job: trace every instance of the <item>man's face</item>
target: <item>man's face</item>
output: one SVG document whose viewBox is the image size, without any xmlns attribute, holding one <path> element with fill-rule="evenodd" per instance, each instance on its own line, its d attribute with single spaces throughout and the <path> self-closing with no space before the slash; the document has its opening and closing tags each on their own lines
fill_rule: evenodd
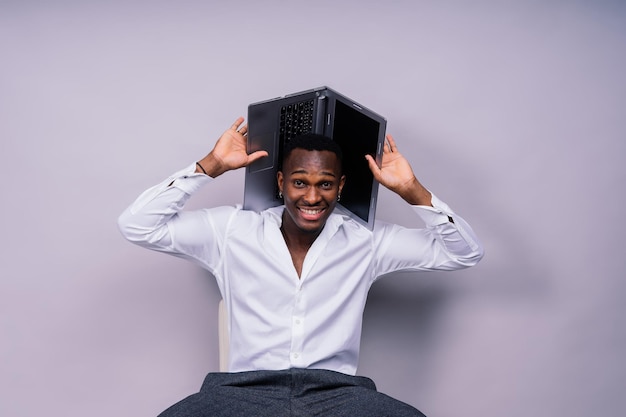
<svg viewBox="0 0 626 417">
<path fill-rule="evenodd" d="M 283 228 L 287 230 L 316 234 L 320 232 L 335 206 L 339 195 L 345 182 L 345 176 L 341 176 L 341 165 L 335 153 L 328 151 L 310 151 L 303 149 L 294 149 L 283 164 L 283 170 L 278 172 L 277 177 L 279 188 L 284 195 L 285 213 L 283 217 Z"/>
</svg>

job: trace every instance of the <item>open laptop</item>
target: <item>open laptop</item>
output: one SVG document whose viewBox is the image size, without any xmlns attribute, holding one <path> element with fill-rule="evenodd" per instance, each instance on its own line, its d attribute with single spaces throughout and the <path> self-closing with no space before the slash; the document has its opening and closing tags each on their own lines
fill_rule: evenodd
<svg viewBox="0 0 626 417">
<path fill-rule="evenodd" d="M 243 209 L 259 211 L 284 203 L 278 196 L 276 174 L 280 167 L 284 144 L 299 134 L 312 133 L 324 135 L 339 143 L 343 153 L 343 169 L 346 176 L 346 181 L 338 208 L 371 230 L 374 224 L 378 191 L 378 184 L 373 177 L 364 156 L 368 154 L 373 155 L 380 167 L 386 128 L 386 119 L 328 87 L 320 87 L 305 91 L 251 104 L 248 108 L 248 152 L 268 150 L 269 156 L 254 162 L 246 168 L 244 199 Z"/>
</svg>

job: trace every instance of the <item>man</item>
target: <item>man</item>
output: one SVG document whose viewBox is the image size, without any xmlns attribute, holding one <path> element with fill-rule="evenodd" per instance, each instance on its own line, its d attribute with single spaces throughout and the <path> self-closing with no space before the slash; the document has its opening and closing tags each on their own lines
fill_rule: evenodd
<svg viewBox="0 0 626 417">
<path fill-rule="evenodd" d="M 426 229 L 410 229 L 378 221 L 372 232 L 348 217 L 332 211 L 349 181 L 342 173 L 341 151 L 332 140 L 317 136 L 307 136 L 295 139 L 285 148 L 283 164 L 276 180 L 285 205 L 257 213 L 234 207 L 221 207 L 192 211 L 182 211 L 186 200 L 202 186 L 225 172 L 243 167 L 268 154 L 264 151 L 246 153 L 246 127 L 240 117 L 219 139 L 210 153 L 201 160 L 146 191 L 119 218 L 120 230 L 127 239 L 148 248 L 174 254 L 192 260 L 208 270 L 215 276 L 228 312 L 230 343 L 229 373 L 209 373 L 200 391 L 166 410 L 161 417 L 240 416 L 424 416 L 417 409 L 376 391 L 371 379 L 356 376 L 363 310 L 369 288 L 381 276 L 398 270 L 454 270 L 474 265 L 482 258 L 483 250 L 468 224 L 420 184 L 407 161 L 399 152 L 393 138 L 388 135 L 380 169 L 370 155 L 363 156 L 377 181 L 403 198 L 426 223 Z"/>
</svg>

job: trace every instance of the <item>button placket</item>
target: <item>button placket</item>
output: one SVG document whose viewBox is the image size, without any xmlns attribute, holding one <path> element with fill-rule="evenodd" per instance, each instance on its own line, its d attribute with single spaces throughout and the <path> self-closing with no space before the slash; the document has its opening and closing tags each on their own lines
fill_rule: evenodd
<svg viewBox="0 0 626 417">
<path fill-rule="evenodd" d="M 294 299 L 291 328 L 292 332 L 290 359 L 293 366 L 301 366 L 303 357 L 304 333 L 304 325 L 305 321 L 304 312 L 304 301 L 301 283 L 299 283 L 294 294 Z"/>
</svg>

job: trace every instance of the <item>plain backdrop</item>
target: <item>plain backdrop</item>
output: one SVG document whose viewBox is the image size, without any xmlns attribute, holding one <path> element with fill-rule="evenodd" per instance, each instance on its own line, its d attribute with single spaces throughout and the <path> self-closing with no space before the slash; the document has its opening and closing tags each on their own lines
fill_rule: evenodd
<svg viewBox="0 0 626 417">
<path fill-rule="evenodd" d="M 327 84 L 387 117 L 389 131 L 423 183 L 470 222 L 486 247 L 486 256 L 476 268 L 448 273 L 401 273 L 375 284 L 366 310 L 359 374 L 373 377 L 380 390 L 419 408 L 430 417 L 623 416 L 626 412 L 626 279 L 626 249 L 623 217 L 626 175 L 626 3 L 619 1 L 374 1 L 370 0 L 266 1 L 0 1 L 0 166 L 2 203 L 0 207 L 0 416 L 152 416 L 198 389 L 206 372 L 217 370 L 217 285 L 208 273 L 184 261 L 137 247 L 123 240 L 117 229 L 116 218 L 144 189 L 206 154 L 219 136 L 253 102 Z M 240 171 L 228 173 L 193 197 L 189 208 L 242 202 L 243 175 Z M 402 200 L 383 189 L 378 207 L 380 218 L 409 226 L 422 227 Z"/>
</svg>

